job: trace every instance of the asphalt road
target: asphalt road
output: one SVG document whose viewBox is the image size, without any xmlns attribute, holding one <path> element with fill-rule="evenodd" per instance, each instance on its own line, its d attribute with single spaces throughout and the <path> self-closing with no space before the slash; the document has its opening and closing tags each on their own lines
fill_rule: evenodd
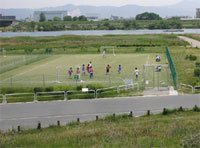
<svg viewBox="0 0 200 148">
<path fill-rule="evenodd" d="M 181 106 L 185 108 L 191 108 L 195 105 L 200 106 L 200 95 L 182 95 L 178 96 L 160 96 L 125 98 L 102 99 L 86 100 L 59 101 L 48 102 L 28 103 L 3 104 L 0 104 L 0 129 L 5 131 L 11 129 L 16 129 L 18 125 L 19 125 L 25 129 L 30 128 L 36 128 L 39 121 L 41 123 L 42 127 L 46 127 L 50 125 L 56 124 L 59 119 L 60 123 L 63 125 L 79 118 L 81 122 L 86 121 L 95 120 L 96 116 L 102 117 L 106 115 L 115 113 L 117 114 L 128 113 L 131 111 L 133 111 L 134 116 L 139 116 L 145 114 L 147 110 L 151 110 L 151 112 L 156 113 L 161 112 L 165 108 L 176 108 Z"/>
</svg>

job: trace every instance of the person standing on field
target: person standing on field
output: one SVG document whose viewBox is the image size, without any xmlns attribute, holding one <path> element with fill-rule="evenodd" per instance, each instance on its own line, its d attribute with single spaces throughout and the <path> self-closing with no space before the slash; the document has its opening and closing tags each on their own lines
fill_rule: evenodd
<svg viewBox="0 0 200 148">
<path fill-rule="evenodd" d="M 111 68 L 109 64 L 108 64 L 106 68 L 106 75 L 110 73 L 109 72 L 110 68 Z"/>
<path fill-rule="evenodd" d="M 68 72 L 69 74 L 69 78 L 72 79 L 72 75 L 73 71 L 71 66 Z"/>
<path fill-rule="evenodd" d="M 85 65 L 83 63 L 82 67 L 83 75 L 85 75 Z"/>
<path fill-rule="evenodd" d="M 105 57 L 106 53 L 105 49 L 104 49 L 102 54 L 103 58 Z"/>
<path fill-rule="evenodd" d="M 136 80 L 138 80 L 139 71 L 137 67 L 136 66 L 135 71 Z"/>
<path fill-rule="evenodd" d="M 120 74 L 122 69 L 120 64 L 118 68 L 118 73 Z"/>
<path fill-rule="evenodd" d="M 93 78 L 93 69 L 91 65 L 90 70 L 90 78 Z"/>
<path fill-rule="evenodd" d="M 79 80 L 81 79 L 80 72 L 80 68 L 78 66 L 76 73 L 77 76 Z"/>
<path fill-rule="evenodd" d="M 87 72 L 90 73 L 90 68 L 88 63 L 87 68 Z"/>
</svg>

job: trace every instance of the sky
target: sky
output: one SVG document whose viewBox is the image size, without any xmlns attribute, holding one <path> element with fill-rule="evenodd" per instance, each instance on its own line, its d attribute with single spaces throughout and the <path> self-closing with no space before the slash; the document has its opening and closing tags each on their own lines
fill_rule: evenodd
<svg viewBox="0 0 200 148">
<path fill-rule="evenodd" d="M 154 6 L 169 5 L 183 1 L 184 0 L 0 0 L 0 8 L 36 8 L 51 7 L 60 6 L 68 4 L 81 5 L 85 5 L 102 6 L 121 6 L 129 4 L 134 4 L 144 6 Z"/>
</svg>

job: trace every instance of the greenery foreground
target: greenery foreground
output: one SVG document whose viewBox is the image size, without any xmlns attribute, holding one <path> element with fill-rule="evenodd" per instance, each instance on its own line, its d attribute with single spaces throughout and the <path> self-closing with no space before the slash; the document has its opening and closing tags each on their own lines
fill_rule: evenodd
<svg viewBox="0 0 200 148">
<path fill-rule="evenodd" d="M 52 126 L 52 125 L 48 128 L 37 130 L 38 129 L 27 130 L 20 132 L 11 131 L 7 133 L 0 133 L 0 148 L 23 147 L 23 148 L 30 147 L 38 148 L 41 147 L 59 147 L 78 148 L 82 147 L 105 148 L 134 148 L 147 148 L 152 147 L 167 148 L 165 147 L 176 148 L 180 147 L 187 148 L 199 148 L 200 146 L 199 142 L 200 134 L 200 125 L 199 127 L 200 118 L 199 113 L 200 109 L 196 105 L 193 109 L 189 110 L 180 108 L 171 110 L 166 109 L 160 114 L 147 116 L 147 115 L 140 117 L 133 117 L 129 115 L 108 116 L 103 119 L 96 121 L 80 123 L 74 121 L 65 126 Z"/>
</svg>

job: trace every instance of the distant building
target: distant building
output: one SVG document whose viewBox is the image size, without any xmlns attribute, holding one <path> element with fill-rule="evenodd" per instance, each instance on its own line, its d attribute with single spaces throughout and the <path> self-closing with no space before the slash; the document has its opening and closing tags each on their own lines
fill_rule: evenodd
<svg viewBox="0 0 200 148">
<path fill-rule="evenodd" d="M 111 15 L 110 20 L 124 20 L 124 18 L 119 16 L 115 16 Z"/>
<path fill-rule="evenodd" d="M 3 16 L 1 13 L 0 16 L 0 27 L 4 27 L 12 25 L 13 22 L 16 21 L 16 16 Z"/>
<path fill-rule="evenodd" d="M 96 13 L 88 13 L 87 15 L 86 13 L 87 20 L 90 21 L 99 21 L 100 19 L 100 14 Z"/>
<path fill-rule="evenodd" d="M 68 11 L 35 11 L 33 16 L 33 20 L 37 22 L 39 22 L 40 18 L 40 14 L 43 13 L 45 15 L 46 21 L 51 20 L 53 20 L 55 16 L 56 17 L 57 17 L 61 19 L 62 21 L 64 17 L 69 15 Z"/>
<path fill-rule="evenodd" d="M 200 18 L 200 8 L 197 8 L 196 11 L 196 18 Z"/>
</svg>

